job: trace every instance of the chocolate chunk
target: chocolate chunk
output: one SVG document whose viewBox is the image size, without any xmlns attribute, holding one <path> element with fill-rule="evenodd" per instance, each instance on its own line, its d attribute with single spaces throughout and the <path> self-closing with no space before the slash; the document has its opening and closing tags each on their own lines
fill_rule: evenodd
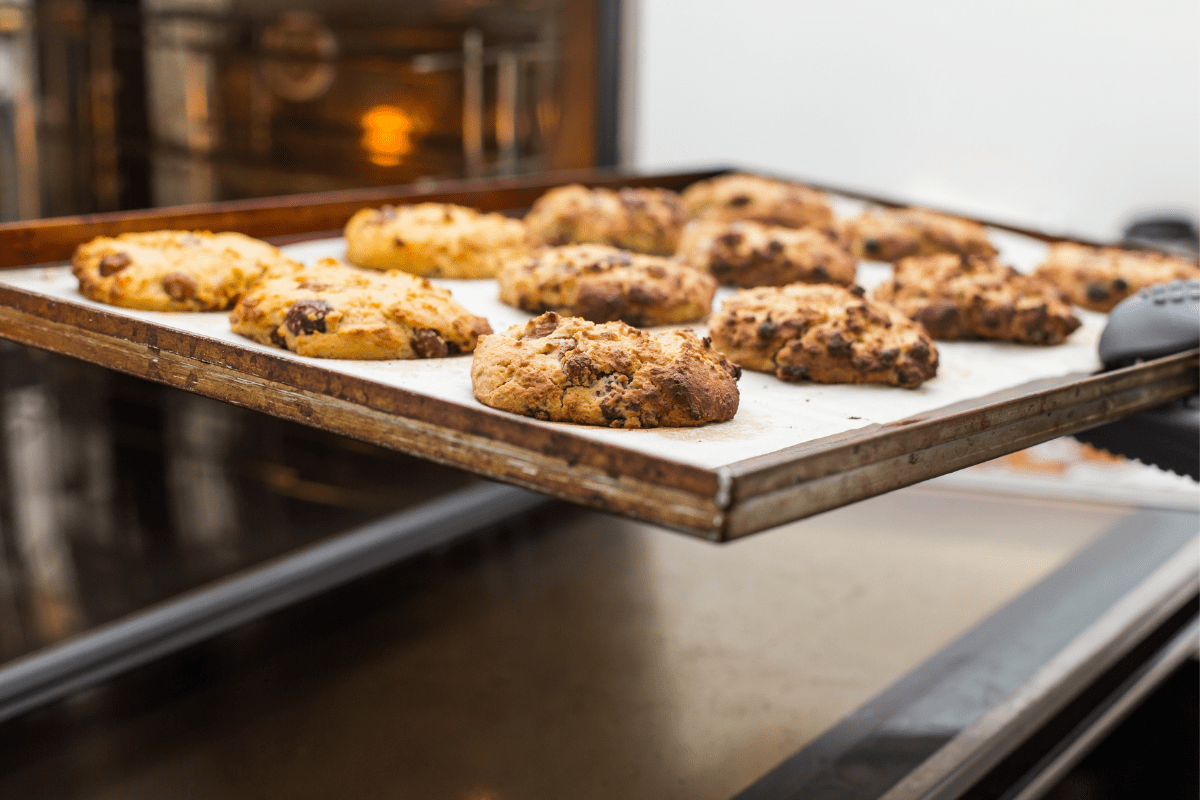
<svg viewBox="0 0 1200 800">
<path fill-rule="evenodd" d="M 523 338 L 529 339 L 538 338 L 543 338 L 556 330 L 559 324 L 560 318 L 557 313 L 551 311 L 532 321 L 534 325 L 524 334 Z"/>
<path fill-rule="evenodd" d="M 716 243 L 732 248 L 740 244 L 743 240 L 743 234 L 736 231 L 732 231 L 723 234 L 715 238 Z"/>
<path fill-rule="evenodd" d="M 398 237 L 393 237 L 393 243 L 394 247 L 399 248 L 403 247 L 405 244 L 404 240 L 397 236 Z"/>
<path fill-rule="evenodd" d="M 449 353 L 449 349 L 445 340 L 437 331 L 430 329 L 419 329 L 414 331 L 410 341 L 410 345 L 415 353 L 422 358 L 435 358 L 446 357 Z"/>
<path fill-rule="evenodd" d="M 561 366 L 571 386 L 589 386 L 597 381 L 599 373 L 596 363 L 587 357 L 579 355 L 571 355 L 561 360 Z"/>
<path fill-rule="evenodd" d="M 309 334 L 317 332 L 326 333 L 326 317 L 333 310 L 333 306 L 325 300 L 317 299 L 309 299 L 296 302 L 289 309 L 285 317 L 285 325 L 294 335 Z"/>
<path fill-rule="evenodd" d="M 809 370 L 808 366 L 796 365 L 779 365 L 777 368 L 777 373 L 779 377 L 789 380 L 801 380 L 807 377 Z"/>
<path fill-rule="evenodd" d="M 927 343 L 923 340 L 918 340 L 910 349 L 910 354 L 913 360 L 920 362 L 927 362 L 931 356 L 931 351 Z"/>
<path fill-rule="evenodd" d="M 632 302 L 646 305 L 653 304 L 661 300 L 665 299 L 662 291 L 656 291 L 656 287 L 649 287 L 638 284 L 635 284 L 629 287 L 629 298 Z"/>
<path fill-rule="evenodd" d="M 1122 292 L 1126 291 L 1129 287 L 1127 281 L 1119 277 L 1114 280 L 1112 285 L 1114 290 L 1118 292 Z"/>
<path fill-rule="evenodd" d="M 879 241 L 873 238 L 866 238 L 863 243 L 863 249 L 866 254 L 875 255 L 879 253 L 880 249 L 880 245 Z"/>
<path fill-rule="evenodd" d="M 277 329 L 271 331 L 269 336 L 271 343 L 284 349 L 288 349 L 286 338 L 279 333 Z"/>
<path fill-rule="evenodd" d="M 853 350 L 852 345 L 852 341 L 847 339 L 837 332 L 834 332 L 830 337 L 828 343 L 828 351 L 831 355 L 840 356 L 844 356 L 852 354 Z"/>
<path fill-rule="evenodd" d="M 783 252 L 784 246 L 780 241 L 772 239 L 768 244 L 766 250 L 773 255 L 777 255 Z"/>
<path fill-rule="evenodd" d="M 922 309 L 917 316 L 917 320 L 931 330 L 943 330 L 957 320 L 959 312 L 954 303 L 942 301 L 932 304 Z"/>
<path fill-rule="evenodd" d="M 1086 295 L 1088 300 L 1095 302 L 1101 302 L 1107 300 L 1110 295 L 1109 290 L 1101 284 L 1097 283 L 1090 283 L 1086 288 Z"/>
<path fill-rule="evenodd" d="M 575 309 L 579 316 L 595 322 L 602 322 L 622 319 L 625 314 L 629 312 L 629 304 L 625 296 L 617 288 L 609 286 L 597 286 L 590 284 L 585 284 L 580 287 L 577 297 Z"/>
<path fill-rule="evenodd" d="M 125 253 L 121 252 L 106 255 L 99 260 L 99 272 L 101 276 L 106 277 L 122 270 L 131 264 L 133 260 Z"/>
<path fill-rule="evenodd" d="M 816 265 L 812 271 L 812 277 L 819 282 L 827 282 L 830 276 L 824 265 Z"/>
<path fill-rule="evenodd" d="M 183 273 L 175 272 L 162 277 L 162 284 L 169 297 L 174 301 L 181 302 L 194 298 L 198 287 L 196 280 L 191 276 Z"/>
<path fill-rule="evenodd" d="M 764 340 L 769 340 L 774 336 L 778 329 L 778 325 L 772 320 L 768 319 L 759 324 L 756 331 L 758 338 Z"/>
<path fill-rule="evenodd" d="M 750 196 L 743 194 L 739 194 L 734 196 L 728 201 L 727 205 L 732 208 L 739 208 L 748 205 L 752 202 L 752 198 Z"/>
</svg>

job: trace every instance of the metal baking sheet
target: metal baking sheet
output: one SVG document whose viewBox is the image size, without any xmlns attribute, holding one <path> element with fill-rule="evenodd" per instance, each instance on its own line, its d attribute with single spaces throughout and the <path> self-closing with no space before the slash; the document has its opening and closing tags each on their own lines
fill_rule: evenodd
<svg viewBox="0 0 1200 800">
<path fill-rule="evenodd" d="M 1195 383 L 1195 353 L 1094 377 L 1100 366 L 1094 353 L 1104 316 L 1080 311 L 1084 324 L 1063 346 L 1043 347 L 981 342 L 939 342 L 939 375 L 915 391 L 877 386 L 790 384 L 760 373 L 743 372 L 739 412 L 732 421 L 690 429 L 622 430 L 544 422 L 487 409 L 472 398 L 468 357 L 411 361 L 357 361 L 310 359 L 250 341 L 231 332 L 226 315 L 144 312 L 106 306 L 83 298 L 65 265 L 0 271 L 0 335 L 73 355 L 234 402 L 474 470 L 485 475 L 716 539 L 732 538 L 943 473 L 1181 396 Z M 443 281 L 461 303 L 500 331 L 531 316 L 499 303 L 495 281 Z M 1047 246 L 1041 237 L 996 229 L 992 235 L 1004 258 L 1028 272 L 1041 260 Z M 326 236 L 285 245 L 284 250 L 301 262 L 344 255 L 343 239 Z M 858 281 L 869 289 L 891 274 L 888 265 L 861 263 Z M 862 200 L 841 195 L 836 201 L 841 216 L 858 213 Z M 485 208 L 497 206 L 484 190 L 457 200 Z M 528 186 L 527 201 L 560 180 Z M 254 224 L 225 226 L 254 233 Z M 686 180 L 675 177 L 661 182 L 676 187 Z M 364 197 L 361 205 L 378 204 L 379 198 Z M 717 304 L 733 290 L 721 289 Z"/>
</svg>

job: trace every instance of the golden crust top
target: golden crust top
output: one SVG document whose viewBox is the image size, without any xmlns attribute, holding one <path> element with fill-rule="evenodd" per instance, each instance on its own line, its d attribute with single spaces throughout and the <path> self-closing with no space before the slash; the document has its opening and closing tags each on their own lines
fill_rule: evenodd
<svg viewBox="0 0 1200 800">
<path fill-rule="evenodd" d="M 854 285 L 856 273 L 856 262 L 832 228 L 789 228 L 748 221 L 723 222 L 708 220 L 694 220 L 684 230 L 677 256 L 698 268 L 709 271 L 719 282 L 748 288 L 766 285 L 784 285 L 795 282 Z"/>
<path fill-rule="evenodd" d="M 467 312 L 446 289 L 432 285 L 426 280 L 400 271 L 378 272 L 363 270 L 326 259 L 314 265 L 270 273 L 254 285 L 229 316 L 234 331 L 256 341 L 290 350 L 304 356 L 355 359 L 399 359 L 440 357 L 473 351 L 481 334 L 491 333 L 487 320 Z"/>
<path fill-rule="evenodd" d="M 496 213 L 484 214 L 468 207 L 439 203 L 422 203 L 413 205 L 359 210 L 344 227 L 347 244 L 347 260 L 356 265 L 376 269 L 398 269 L 420 276 L 450 278 L 489 278 L 494 276 L 504 260 L 529 251 L 528 232 L 522 222 Z"/>
<path fill-rule="evenodd" d="M 475 397 L 490 407 L 547 420 L 624 428 L 681 427 L 732 419 L 738 407 L 737 367 L 689 330 L 646 332 L 618 322 L 596 324 L 577 318 L 564 318 L 550 311 L 522 325 L 482 339 L 472 361 L 472 378 Z"/>
<path fill-rule="evenodd" d="M 239 233 L 167 230 L 141 233 L 126 233 L 113 237 L 98 237 L 77 247 L 72 260 L 72 271 L 79 281 L 81 293 L 93 300 L 127 308 L 156 311 L 208 311 L 228 309 L 243 295 L 253 281 L 269 268 L 291 267 L 294 263 L 273 246 Z"/>
<path fill-rule="evenodd" d="M 710 311 L 717 282 L 707 274 L 667 258 L 633 253 L 604 245 L 586 244 L 543 249 L 528 257 L 507 262 L 499 276 L 501 302 L 536 313 L 552 310 L 568 316 L 577 316 L 595 322 L 619 320 L 635 326 L 672 324 L 703 320 Z"/>
<path fill-rule="evenodd" d="M 575 184 L 550 190 L 535 201 L 525 220 L 535 241 L 552 246 L 580 243 L 602 244 L 654 255 L 673 255 L 677 246 L 680 233 L 687 219 L 678 195 L 668 190 L 656 188 L 625 188 L 615 191 L 603 188 L 589 189 L 581 185 Z"/>
<path fill-rule="evenodd" d="M 1054 244 L 1046 261 L 1035 271 L 1037 276 L 1054 284 L 1076 305 L 1098 311 L 1107 312 L 1122 300 L 1148 286 L 1177 279 L 1200 279 L 1200 267 L 1195 260 L 1153 252 L 1127 250 L 1113 247 L 1099 248 L 1068 242 Z"/>
<path fill-rule="evenodd" d="M 880 285 L 875 292 L 876 299 L 893 303 L 907 315 L 922 323 L 936 339 L 978 338 L 1047 345 L 1059 344 L 1082 324 L 1053 285 L 1036 277 L 1023 275 L 991 258 L 939 254 L 932 256 L 906 258 L 896 264 L 893 280 Z"/>
<path fill-rule="evenodd" d="M 872 211 L 842 224 L 844 234 L 852 251 L 858 258 L 892 262 L 911 256 L 950 253 L 994 257 L 998 252 L 988 239 L 986 227 L 976 222 L 919 208 L 898 208 Z"/>
<path fill-rule="evenodd" d="M 831 225 L 835 217 L 825 195 L 821 192 L 799 184 L 745 173 L 736 173 L 719 176 L 693 184 L 683 191 L 683 203 L 692 218 L 729 222 L 739 220 L 749 220 L 771 225 L 794 228 Z"/>
<path fill-rule="evenodd" d="M 824 383 L 884 383 L 912 389 L 937 374 L 938 351 L 924 329 L 887 304 L 865 298 L 861 290 L 829 285 L 812 285 L 797 283 L 781 287 L 763 287 L 741 290 L 714 314 L 709 327 L 715 346 L 744 368 L 771 373 L 784 380 L 808 380 Z"/>
</svg>

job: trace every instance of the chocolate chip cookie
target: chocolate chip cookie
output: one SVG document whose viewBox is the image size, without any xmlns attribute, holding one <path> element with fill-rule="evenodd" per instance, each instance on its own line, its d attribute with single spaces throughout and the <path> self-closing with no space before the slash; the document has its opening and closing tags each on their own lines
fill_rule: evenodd
<svg viewBox="0 0 1200 800">
<path fill-rule="evenodd" d="M 736 385 L 739 369 L 691 331 L 644 332 L 619 322 L 597 324 L 548 312 L 520 326 L 482 338 L 473 358 L 471 372 L 475 397 L 490 407 L 547 420 L 621 428 L 684 427 L 731 419 L 737 411 L 739 395 Z"/>
<path fill-rule="evenodd" d="M 714 314 L 709 326 L 714 345 L 743 368 L 772 373 L 786 381 L 808 380 L 823 383 L 883 383 L 912 389 L 935 376 L 938 364 L 938 351 L 924 330 L 892 306 L 865 298 L 860 289 L 796 283 L 781 287 L 763 287 L 741 290 Z"/>
<path fill-rule="evenodd" d="M 750 220 L 766 224 L 794 228 L 830 225 L 834 219 L 833 211 L 823 193 L 802 185 L 750 174 L 734 173 L 698 182 L 685 189 L 682 195 L 685 207 L 693 218 L 721 221 Z"/>
<path fill-rule="evenodd" d="M 872 211 L 842 223 L 843 233 L 854 255 L 862 259 L 892 262 L 911 256 L 945 253 L 985 256 L 995 256 L 998 252 L 988 239 L 986 228 L 975 222 L 919 208 L 898 208 Z"/>
<path fill-rule="evenodd" d="M 501 302 L 535 313 L 554 311 L 567 316 L 576 316 L 595 322 L 622 321 L 635 326 L 651 326 L 703 320 L 710 313 L 716 282 L 708 274 L 671 259 L 634 253 L 605 245 L 586 244 L 546 248 L 530 256 L 508 262 L 498 274 Z"/>
<path fill-rule="evenodd" d="M 570 185 L 551 190 L 536 200 L 524 220 L 533 238 L 541 244 L 554 246 L 576 243 L 604 244 L 653 255 L 673 255 L 677 246 L 680 233 L 687 219 L 678 194 L 669 190 L 654 188 L 625 188 L 615 191 L 603 188 L 589 189 L 581 185 Z"/>
<path fill-rule="evenodd" d="M 1153 252 L 1126 250 L 1114 247 L 1100 248 L 1065 242 L 1053 245 L 1049 257 L 1036 271 L 1036 275 L 1054 284 L 1076 305 L 1097 311 L 1108 312 L 1120 301 L 1147 286 L 1172 280 L 1200 278 L 1200 267 L 1195 260 Z"/>
<path fill-rule="evenodd" d="M 313 265 L 269 273 L 256 283 L 230 314 L 233 331 L 261 343 L 273 345 L 306 356 L 349 359 L 399 359 L 444 357 L 473 351 L 480 335 L 492 332 L 486 320 L 470 313 L 453 300 L 450 291 L 401 271 L 373 272 L 341 264 L 330 258 Z"/>
<path fill-rule="evenodd" d="M 855 283 L 856 262 L 832 228 L 788 228 L 749 221 L 724 222 L 697 220 L 685 227 L 677 256 L 691 265 L 709 271 L 719 282 L 747 288 L 759 286 L 779 286 L 795 282 L 814 283 L 832 283 L 847 286 Z"/>
<path fill-rule="evenodd" d="M 294 263 L 271 245 L 238 233 L 212 233 L 205 231 L 167 231 L 126 233 L 113 237 L 99 237 L 77 247 L 72 260 L 72 271 L 79 281 L 81 293 L 92 300 L 133 309 L 157 311 L 203 311 L 226 310 L 233 306 L 251 284 L 270 267 L 291 267 Z"/>
<path fill-rule="evenodd" d="M 484 214 L 468 207 L 438 203 L 421 203 L 396 207 L 386 205 L 379 209 L 364 209 L 356 213 L 346 224 L 347 260 L 356 265 L 376 269 L 399 269 L 418 276 L 449 278 L 492 278 L 504 260 L 529 251 L 528 235 L 523 222 L 495 213 Z"/>
<path fill-rule="evenodd" d="M 940 254 L 932 256 L 906 258 L 895 264 L 894 279 L 880 285 L 873 294 L 876 299 L 894 304 L 909 317 L 920 322 L 935 339 L 990 339 L 1044 345 L 1059 344 L 1082 324 L 1054 285 L 1033 276 L 1023 275 L 991 258 Z"/>
</svg>

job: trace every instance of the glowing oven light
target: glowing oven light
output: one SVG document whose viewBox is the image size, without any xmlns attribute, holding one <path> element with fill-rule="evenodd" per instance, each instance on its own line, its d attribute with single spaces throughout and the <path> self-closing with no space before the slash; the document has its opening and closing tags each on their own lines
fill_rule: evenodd
<svg viewBox="0 0 1200 800">
<path fill-rule="evenodd" d="M 363 129 L 361 144 L 373 164 L 387 167 L 400 165 L 403 156 L 410 152 L 413 146 L 412 137 L 414 122 L 410 116 L 397 106 L 381 105 L 370 108 L 363 116 L 361 122 Z"/>
</svg>

